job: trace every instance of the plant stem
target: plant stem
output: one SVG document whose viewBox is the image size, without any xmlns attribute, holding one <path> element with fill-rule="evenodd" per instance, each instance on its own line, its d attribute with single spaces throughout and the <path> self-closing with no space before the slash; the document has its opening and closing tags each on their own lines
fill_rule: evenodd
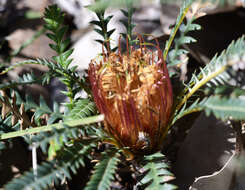
<svg viewBox="0 0 245 190">
<path fill-rule="evenodd" d="M 163 55 L 164 59 L 165 60 L 166 60 L 168 53 L 173 41 L 178 30 L 180 26 L 183 21 L 184 18 L 188 11 L 191 6 L 192 1 L 191 0 L 184 9 L 182 14 L 178 16 L 177 20 L 175 21 L 177 22 L 175 26 L 171 32 L 169 40 L 166 43 L 166 44 Z"/>
<path fill-rule="evenodd" d="M 50 131 L 54 128 L 57 129 L 61 129 L 67 127 L 74 127 L 84 125 L 88 125 L 92 123 L 95 123 L 100 122 L 104 120 L 104 115 L 100 114 L 102 115 L 98 115 L 85 118 L 76 120 L 68 121 L 66 122 L 53 124 L 39 127 L 31 128 L 24 130 L 17 131 L 13 132 L 5 133 L 0 135 L 0 140 L 11 138 L 18 137 L 26 135 L 48 131 Z"/>
<path fill-rule="evenodd" d="M 38 61 L 34 60 L 27 60 L 19 62 L 14 65 L 8 67 L 4 70 L 1 72 L 0 71 L 0 75 L 6 74 L 8 72 L 16 68 L 24 65 L 35 64 L 39 64 Z"/>
</svg>

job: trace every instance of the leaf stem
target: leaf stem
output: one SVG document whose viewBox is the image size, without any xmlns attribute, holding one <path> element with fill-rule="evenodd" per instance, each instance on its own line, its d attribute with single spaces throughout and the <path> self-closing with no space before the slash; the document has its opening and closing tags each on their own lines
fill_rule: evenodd
<svg viewBox="0 0 245 190">
<path fill-rule="evenodd" d="M 16 68 L 24 65 L 35 64 L 40 64 L 35 60 L 27 60 L 19 62 L 14 65 L 10 66 L 1 72 L 0 71 L 0 75 L 6 74 L 8 72 Z"/>
<path fill-rule="evenodd" d="M 67 127 L 74 127 L 84 125 L 88 125 L 88 124 L 100 122 L 104 120 L 104 115 L 100 114 L 102 115 L 98 115 L 85 118 L 76 120 L 68 121 L 66 122 L 53 124 L 39 127 L 31 128 L 24 130 L 17 131 L 13 132 L 5 133 L 0 135 L 0 140 L 8 139 L 11 138 L 18 137 L 26 135 L 48 131 L 50 131 L 54 128 L 57 129 L 61 129 Z"/>
<path fill-rule="evenodd" d="M 202 78 L 200 82 L 196 83 L 191 89 L 188 94 L 184 96 L 181 102 L 177 105 L 175 111 L 176 109 L 176 113 L 188 99 L 201 87 L 214 78 L 220 74 L 225 71 L 228 66 L 229 65 L 225 65 L 225 66 L 220 67 L 217 71 L 212 73 L 206 77 Z"/>
</svg>

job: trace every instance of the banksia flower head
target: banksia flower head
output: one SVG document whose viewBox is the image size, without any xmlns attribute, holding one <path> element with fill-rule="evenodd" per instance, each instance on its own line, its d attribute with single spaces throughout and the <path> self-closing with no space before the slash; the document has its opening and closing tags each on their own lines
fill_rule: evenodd
<svg viewBox="0 0 245 190">
<path fill-rule="evenodd" d="M 168 72 L 162 53 L 157 42 L 157 51 L 154 53 L 141 44 L 140 48 L 135 50 L 127 45 L 127 53 L 122 56 L 119 39 L 119 44 L 118 53 L 108 52 L 107 54 L 103 53 L 101 60 L 95 59 L 90 62 L 88 73 L 95 102 L 99 111 L 105 115 L 105 129 L 117 142 L 119 146 L 126 147 L 135 154 L 145 154 L 150 153 L 158 149 L 162 139 L 168 130 L 168 123 L 170 119 L 171 110 L 173 102 L 172 89 Z"/>
</svg>

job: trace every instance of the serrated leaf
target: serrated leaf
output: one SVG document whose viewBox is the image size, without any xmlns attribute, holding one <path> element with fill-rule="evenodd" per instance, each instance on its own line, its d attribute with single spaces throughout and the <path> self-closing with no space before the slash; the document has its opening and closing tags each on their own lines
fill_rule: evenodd
<svg viewBox="0 0 245 190">
<path fill-rule="evenodd" d="M 121 9 L 121 11 L 125 17 L 128 17 L 128 11 L 127 11 L 123 9 Z"/>
<path fill-rule="evenodd" d="M 193 38 L 189 36 L 185 36 L 179 39 L 179 41 L 180 44 L 186 44 L 194 42 L 196 42 L 196 39 Z"/>
<path fill-rule="evenodd" d="M 95 41 L 103 45 L 105 45 L 104 41 L 102 40 L 96 39 Z"/>
<path fill-rule="evenodd" d="M 59 50 L 60 49 L 56 46 L 58 45 L 53 44 L 49 44 L 49 47 L 55 51 L 58 52 Z"/>
<path fill-rule="evenodd" d="M 100 26 L 101 22 L 100 24 L 100 21 L 98 21 L 92 20 L 94 21 L 90 21 L 90 23 L 95 25 Z"/>
<path fill-rule="evenodd" d="M 87 117 L 93 114 L 94 112 L 95 114 L 95 110 L 96 110 L 94 102 L 93 102 L 88 99 L 79 99 L 75 104 L 74 108 L 73 108 L 65 118 L 65 120 L 81 119 L 82 118 Z"/>
<path fill-rule="evenodd" d="M 63 38 L 65 33 L 67 32 L 68 28 L 67 26 L 65 26 L 61 27 L 57 32 L 57 36 L 56 34 L 57 41 L 62 41 Z"/>
<path fill-rule="evenodd" d="M 77 169 L 82 165 L 84 165 L 84 160 L 87 156 L 94 146 L 93 143 L 80 143 L 82 142 L 74 144 L 72 147 L 66 147 L 61 150 L 62 154 L 56 156 L 59 156 L 59 158 L 57 161 L 43 162 L 41 166 L 40 164 L 37 169 L 38 177 L 34 177 L 33 171 L 26 172 L 21 176 L 19 178 L 15 178 L 6 185 L 5 185 L 4 189 L 9 190 L 25 190 L 30 189 L 39 190 L 46 189 L 55 183 L 59 182 L 61 180 L 65 177 L 71 179 L 71 172 L 76 173 Z"/>
<path fill-rule="evenodd" d="M 56 42 L 57 42 L 57 38 L 55 34 L 51 33 L 47 33 L 47 35 L 46 33 L 47 37 Z"/>
<path fill-rule="evenodd" d="M 109 16 L 104 19 L 106 26 L 108 24 L 113 17 L 112 15 Z"/>
<path fill-rule="evenodd" d="M 36 120 L 40 118 L 41 116 L 45 114 L 49 114 L 52 113 L 51 109 L 49 107 L 46 103 L 46 102 L 42 96 L 40 96 L 40 104 L 38 108 L 36 108 L 36 110 L 34 114 Z"/>
<path fill-rule="evenodd" d="M 113 29 L 107 32 L 108 37 L 110 37 L 115 30 L 116 29 Z"/>
<path fill-rule="evenodd" d="M 193 75 L 190 81 L 186 86 L 182 92 L 178 99 L 180 100 L 175 110 L 179 110 L 191 96 L 203 86 L 211 81 L 217 85 L 217 86 L 222 85 L 226 81 L 230 80 L 230 76 L 228 72 L 228 69 L 232 69 L 232 67 L 236 64 L 240 63 L 240 60 L 245 53 L 245 45 L 244 36 L 240 38 L 235 42 L 234 40 L 231 44 L 230 44 L 226 50 L 222 52 L 220 56 L 215 55 L 211 61 L 205 67 L 201 69 L 200 73 L 197 75 L 193 74 Z"/>
<path fill-rule="evenodd" d="M 70 43 L 70 39 L 68 38 L 64 40 L 60 45 L 60 51 L 63 52 L 64 52 Z"/>
<path fill-rule="evenodd" d="M 188 31 L 201 30 L 202 26 L 201 28 L 201 25 L 194 23 L 193 23 L 189 25 L 187 29 Z"/>
<path fill-rule="evenodd" d="M 54 101 L 53 111 L 50 115 L 49 119 L 48 120 L 48 124 L 51 124 L 55 122 L 56 120 L 61 119 L 63 118 L 63 114 L 61 113 L 60 112 L 58 104 L 55 102 Z"/>
<path fill-rule="evenodd" d="M 59 56 L 63 56 L 62 57 L 63 60 L 67 60 L 68 57 L 73 53 L 74 49 L 70 49 L 66 51 Z"/>
<path fill-rule="evenodd" d="M 104 36 L 104 32 L 102 30 L 94 28 L 96 29 L 93 30 L 102 36 Z"/>
<path fill-rule="evenodd" d="M 164 54 L 164 58 L 166 61 L 167 56 L 171 46 L 176 34 L 184 19 L 190 7 L 193 2 L 193 0 L 184 0 L 182 5 L 180 9 L 179 15 L 177 16 L 176 23 L 174 27 L 171 31 L 169 39 L 166 43 L 165 45 Z"/>
<path fill-rule="evenodd" d="M 128 26 L 128 22 L 126 20 L 122 20 L 121 18 L 120 22 L 127 28 Z"/>
<path fill-rule="evenodd" d="M 169 189 L 171 190 L 176 189 L 176 186 L 165 183 L 173 178 L 173 174 L 172 173 L 168 171 L 169 166 L 165 163 L 164 162 L 164 155 L 159 152 L 156 153 L 151 155 L 149 155 L 144 157 L 144 161 L 145 165 L 143 167 L 144 173 L 144 177 L 140 180 L 139 184 L 144 185 L 146 190 L 154 190 L 163 189 L 161 190 Z"/>
<path fill-rule="evenodd" d="M 224 120 L 232 119 L 233 120 L 245 120 L 245 99 L 243 98 L 235 98 L 231 97 L 227 98 L 222 98 L 218 96 L 212 96 L 208 98 L 206 99 L 208 100 L 203 101 L 200 107 L 202 107 L 205 111 L 207 115 L 210 115 L 212 113 L 218 118 Z"/>
<path fill-rule="evenodd" d="M 109 152 L 107 152 L 103 153 L 103 157 L 102 158 L 95 166 L 95 170 L 93 174 L 90 179 L 85 188 L 85 190 L 93 190 L 97 189 L 102 190 L 108 190 L 111 184 L 114 179 L 114 175 L 117 168 L 117 165 L 119 161 L 118 156 L 119 158 L 119 153 L 111 151 Z"/>
</svg>

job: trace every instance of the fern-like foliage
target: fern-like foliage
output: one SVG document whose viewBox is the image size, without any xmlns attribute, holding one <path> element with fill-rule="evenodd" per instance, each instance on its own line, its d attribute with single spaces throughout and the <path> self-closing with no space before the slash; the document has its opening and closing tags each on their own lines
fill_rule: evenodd
<svg viewBox="0 0 245 190">
<path fill-rule="evenodd" d="M 122 33 L 123 36 L 127 42 L 129 47 L 130 47 L 134 44 L 132 44 L 133 42 L 133 29 L 136 25 L 132 23 L 132 18 L 133 14 L 136 10 L 133 6 L 133 1 L 127 0 L 125 1 L 127 10 L 126 8 L 126 10 L 122 9 L 121 10 L 121 11 L 126 18 L 126 20 L 121 20 L 119 21 L 123 24 L 127 31 L 126 30 L 126 34 L 124 33 Z M 130 52 L 130 48 L 129 49 L 129 54 Z"/>
<path fill-rule="evenodd" d="M 54 155 L 56 155 L 56 151 L 71 139 L 77 139 L 78 137 L 82 138 L 84 137 L 89 138 L 89 136 L 93 136 L 93 139 L 97 138 L 97 136 L 96 132 L 98 132 L 93 125 L 88 125 L 90 126 L 84 126 L 81 128 L 65 130 L 57 130 L 62 133 L 59 134 L 54 131 L 53 135 L 50 136 L 50 134 L 48 135 L 50 140 L 49 155 L 50 159 Z M 95 108 L 95 104 L 88 99 L 78 99 L 74 104 L 74 106 L 72 110 L 66 115 L 65 114 L 64 121 L 66 121 L 75 120 L 85 118 L 94 114 L 96 110 Z M 45 137 L 42 142 L 44 143 L 44 146 L 47 142 L 47 138 Z M 58 115 L 53 113 L 54 115 L 52 116 L 54 116 Z M 40 140 L 38 140 L 38 143 L 40 143 Z"/>
<path fill-rule="evenodd" d="M 67 39 L 63 40 L 64 36 L 67 31 L 67 26 L 62 26 L 62 25 L 64 21 L 64 14 L 62 14 L 60 8 L 59 9 L 56 5 L 52 5 L 45 9 L 44 18 L 45 22 L 45 28 L 46 28 L 52 33 L 47 33 L 47 36 L 55 42 L 55 44 L 50 44 L 50 48 L 51 48 L 58 53 L 58 56 L 54 56 L 53 59 L 59 63 L 62 67 L 67 68 L 68 68 L 70 63 L 71 63 L 71 59 L 67 59 L 72 52 L 72 50 L 66 51 L 65 51 L 69 44 L 69 39 Z"/>
<path fill-rule="evenodd" d="M 164 58 L 166 61 L 168 53 L 171 47 L 173 41 L 177 32 L 183 21 L 194 0 L 184 0 L 179 12 L 179 15 L 177 16 L 176 23 L 174 27 L 171 31 L 169 39 L 166 43 L 165 45 L 164 54 Z M 190 20 L 189 27 L 191 28 L 187 28 L 190 30 L 194 28 L 191 25 L 192 20 L 191 22 Z M 185 40 L 190 40 L 189 36 L 188 38 L 183 38 L 185 44 L 187 41 Z M 196 27 L 196 25 L 192 25 L 195 27 Z M 175 52 L 178 54 L 179 54 L 179 52 Z M 181 43 L 183 43 L 182 41 Z"/>
<path fill-rule="evenodd" d="M 145 171 L 143 175 L 145 176 L 142 178 L 138 184 L 138 185 L 143 186 L 144 186 L 144 189 L 149 190 L 172 190 L 177 188 L 177 187 L 168 183 L 167 182 L 174 178 L 172 173 L 168 171 L 169 166 L 163 161 L 165 158 L 165 156 L 159 152 L 151 155 L 149 155 L 144 157 L 144 159 L 143 164 L 144 162 L 143 170 Z"/>
<path fill-rule="evenodd" d="M 13 81 L 2 84 L 0 84 L 0 90 L 3 90 L 16 87 L 16 86 L 27 85 L 34 84 L 34 83 L 38 84 L 36 83 L 41 83 L 41 79 L 37 77 L 33 74 L 32 73 L 29 73 L 25 74 L 20 77 L 18 77 L 17 81 Z"/>
<path fill-rule="evenodd" d="M 73 87 L 72 90 L 73 88 L 72 96 L 82 89 L 87 93 L 90 94 L 90 89 L 89 89 L 85 79 L 84 74 L 81 79 L 76 71 L 76 68 L 78 67 L 74 66 L 72 67 L 67 69 L 49 60 L 43 59 L 37 59 L 36 61 L 37 63 L 48 67 L 49 69 L 49 70 L 43 77 L 42 83 L 49 83 L 50 79 L 54 77 L 61 78 L 65 80 L 63 81 L 66 85 L 66 82 L 71 83 Z M 67 92 L 64 93 L 68 96 Z"/>
<path fill-rule="evenodd" d="M 57 183 L 66 177 L 71 179 L 71 172 L 75 174 L 78 168 L 85 165 L 84 161 L 85 157 L 90 157 L 90 152 L 95 146 L 94 142 L 86 141 L 80 141 L 75 143 L 72 147 L 65 147 L 60 150 L 59 159 L 48 162 L 44 162 L 42 165 L 38 166 L 37 172 L 38 176 L 34 176 L 32 171 L 27 172 L 20 177 L 13 180 L 6 185 L 3 189 L 10 190 L 24 190 L 28 189 L 39 190 L 46 189 L 52 185 L 53 183 Z"/>
<path fill-rule="evenodd" d="M 14 130 L 12 126 L 11 117 L 12 116 L 9 116 L 5 118 L 0 117 L 0 136 L 5 133 L 6 133 L 10 132 Z M 6 142 L 0 141 L 0 154 L 1 156 L 1 151 L 9 147 L 7 145 L 6 147 Z M 8 139 L 8 142 L 11 142 L 11 139 Z"/>
<path fill-rule="evenodd" d="M 95 165 L 95 169 L 92 176 L 91 176 L 90 180 L 87 184 L 85 190 L 95 190 L 93 189 L 105 190 L 109 189 L 112 182 L 113 182 L 115 173 L 117 168 L 117 165 L 119 161 L 119 158 L 120 154 L 115 150 L 111 150 L 103 153 L 102 154 L 102 159 Z"/>
<path fill-rule="evenodd" d="M 214 114 L 215 117 L 222 120 L 226 121 L 227 120 L 245 120 L 245 101 L 242 97 L 226 96 L 226 97 L 218 95 L 214 95 L 207 98 L 205 98 L 201 101 L 197 100 L 193 103 L 192 103 L 186 110 L 184 105 L 182 109 L 173 121 L 173 123 L 180 118 L 188 114 L 204 110 L 207 116 L 211 115 L 209 114 Z M 243 91 L 243 97 L 245 96 L 245 94 Z"/>
<path fill-rule="evenodd" d="M 110 39 L 110 38 L 112 34 L 115 30 L 116 29 L 112 29 L 108 31 L 108 24 L 112 18 L 113 17 L 112 15 L 110 16 L 105 17 L 105 11 L 107 7 L 106 5 L 103 9 L 98 10 L 94 10 L 94 11 L 97 16 L 98 20 L 94 20 L 89 23 L 91 23 L 98 27 L 99 28 L 94 28 L 94 31 L 98 33 L 103 39 L 103 40 L 98 39 L 94 41 L 100 42 L 99 43 L 107 49 L 107 52 L 115 51 L 117 49 L 115 48 L 111 50 Z M 91 10 L 93 10 L 92 8 Z"/>
<path fill-rule="evenodd" d="M 236 41 L 234 41 L 228 46 L 227 50 L 223 51 L 221 55 L 219 56 L 216 55 L 204 68 L 200 68 L 201 72 L 197 75 L 193 74 L 193 75 L 190 81 L 186 86 L 183 91 L 180 97 L 182 99 L 180 103 L 177 107 L 177 110 L 186 102 L 188 98 L 192 96 L 196 91 L 204 85 L 208 83 L 212 83 L 217 86 L 220 85 L 224 84 L 224 81 L 229 81 L 230 77 L 229 73 L 227 72 L 229 68 L 233 68 L 231 67 L 241 62 L 245 53 L 245 49 L 244 51 L 245 45 L 244 36 Z"/>
<path fill-rule="evenodd" d="M 178 120 L 183 117 L 194 112 L 198 112 L 202 110 L 202 109 L 199 105 L 200 101 L 199 97 L 196 101 L 195 99 L 195 102 L 191 103 L 192 104 L 188 107 L 187 108 L 187 104 L 186 102 L 178 113 L 177 113 L 172 121 L 171 126 Z"/>
<path fill-rule="evenodd" d="M 224 85 L 211 87 L 204 88 L 206 89 L 204 91 L 206 96 L 217 95 L 228 98 L 228 97 L 232 97 L 235 98 L 240 96 L 244 96 L 245 94 L 245 89 L 243 89 L 239 87 L 227 84 Z"/>
<path fill-rule="evenodd" d="M 1 71 L 0 75 L 3 75 L 12 70 L 18 67 L 30 64 L 36 64 L 38 63 L 34 60 L 24 60 L 26 61 L 22 61 L 8 67 Z"/>
<path fill-rule="evenodd" d="M 245 102 L 244 98 L 237 98 L 231 97 L 227 98 L 216 96 L 212 96 L 208 98 L 203 100 L 199 105 L 201 109 L 205 110 L 206 114 L 209 115 L 212 113 L 218 118 L 224 120 L 232 119 L 233 120 L 245 120 Z"/>
<path fill-rule="evenodd" d="M 80 80 L 78 74 L 74 71 L 78 68 L 75 66 L 70 67 L 72 60 L 72 59 L 68 57 L 72 54 L 73 50 L 73 49 L 66 50 L 70 42 L 70 40 L 68 39 L 64 39 L 66 33 L 68 28 L 67 26 L 63 26 L 64 18 L 64 14 L 62 14 L 60 9 L 56 5 L 52 5 L 45 9 L 44 19 L 46 23 L 44 25 L 47 30 L 50 31 L 47 35 L 52 41 L 53 39 L 54 44 L 49 44 L 52 49 L 56 51 L 58 55 L 53 57 L 53 60 L 59 64 L 56 64 L 43 60 L 44 61 L 38 60 L 39 63 L 43 63 L 45 65 L 49 67 L 50 71 L 46 76 L 49 78 L 48 76 L 54 71 L 61 81 L 62 82 L 67 86 L 68 90 L 67 92 L 63 92 L 64 94 L 70 98 L 70 104 L 67 104 L 68 108 L 72 109 L 73 105 L 73 100 L 77 91 L 78 91 L 79 84 L 76 82 L 78 81 L 82 83 L 82 80 Z"/>
<path fill-rule="evenodd" d="M 188 19 L 186 24 L 182 23 L 180 26 L 179 31 L 180 31 L 180 35 L 178 38 L 176 35 L 174 42 L 174 50 L 173 48 L 170 52 L 169 50 L 169 62 L 168 66 L 175 66 L 179 64 L 181 62 L 179 58 L 180 55 L 187 54 L 188 52 L 188 51 L 180 47 L 182 46 L 189 43 L 196 42 L 196 41 L 197 40 L 190 36 L 187 36 L 187 33 L 194 30 L 200 30 L 201 28 L 201 26 L 192 22 L 196 19 L 194 15 L 192 18 Z M 185 7 L 181 8 L 184 9 L 184 8 Z M 186 6 L 185 4 L 184 6 Z"/>
<path fill-rule="evenodd" d="M 190 81 L 183 90 L 180 96 L 178 97 L 179 99 L 175 109 L 176 112 L 174 121 L 177 121 L 176 117 L 179 118 L 189 113 L 202 110 L 206 108 L 209 114 L 211 108 L 209 103 L 215 101 L 212 98 L 205 101 L 200 102 L 200 106 L 197 99 L 186 111 L 182 106 L 186 104 L 188 99 L 202 87 L 206 85 L 207 87 L 211 87 L 216 86 L 214 87 L 224 86 L 232 77 L 229 71 L 237 64 L 245 64 L 244 58 L 245 54 L 245 43 L 244 36 L 239 39 L 231 43 L 226 50 L 222 52 L 220 56 L 215 56 L 204 68 L 200 68 L 201 72 L 197 75 L 193 74 L 193 75 Z M 232 117 L 234 113 L 234 118 L 238 119 L 240 115 L 230 111 L 224 108 L 223 112 L 226 112 L 222 118 L 219 113 L 215 113 L 216 109 L 212 109 L 213 113 L 223 119 L 227 118 L 228 115 Z M 217 100 L 217 107 L 222 101 L 225 105 L 225 99 L 220 100 L 217 98 L 214 99 Z M 228 98 L 227 100 L 227 106 L 229 103 Z M 232 100 L 234 103 L 239 101 Z M 207 102 L 207 107 L 204 106 Z M 237 105 L 239 110 L 240 105 Z M 181 106 L 183 109 L 180 110 Z"/>
<path fill-rule="evenodd" d="M 65 120 L 79 119 L 87 117 L 95 113 L 96 113 L 96 108 L 94 102 L 93 102 L 89 99 L 80 99 L 76 101 L 75 104 L 74 108 L 65 116 Z"/>
<path fill-rule="evenodd" d="M 82 89 L 88 93 L 90 92 L 85 81 L 85 77 L 80 78 L 77 72 L 76 73 L 77 66 L 70 66 L 72 59 L 69 58 L 73 51 L 73 49 L 67 50 L 70 40 L 68 39 L 64 39 L 68 28 L 67 26 L 63 26 L 64 19 L 64 15 L 61 11 L 56 5 L 52 5 L 45 9 L 44 17 L 45 23 L 44 28 L 45 26 L 45 31 L 50 31 L 46 34 L 55 44 L 49 44 L 51 48 L 59 55 L 53 57 L 54 62 L 43 59 L 31 60 L 24 61 L 19 63 L 4 70 L 0 74 L 4 74 L 13 69 L 17 67 L 22 66 L 28 64 L 40 64 L 48 67 L 49 71 L 44 74 L 41 78 L 37 78 L 30 74 L 24 75 L 19 81 L 15 81 L 8 84 L 1 84 L 0 88 L 3 89 L 10 88 L 17 85 L 20 85 L 36 83 L 48 83 L 52 77 L 57 77 L 66 85 L 68 90 L 63 93 L 70 98 L 70 104 L 66 104 L 68 108 L 73 108 L 73 100 L 77 92 Z"/>
</svg>

